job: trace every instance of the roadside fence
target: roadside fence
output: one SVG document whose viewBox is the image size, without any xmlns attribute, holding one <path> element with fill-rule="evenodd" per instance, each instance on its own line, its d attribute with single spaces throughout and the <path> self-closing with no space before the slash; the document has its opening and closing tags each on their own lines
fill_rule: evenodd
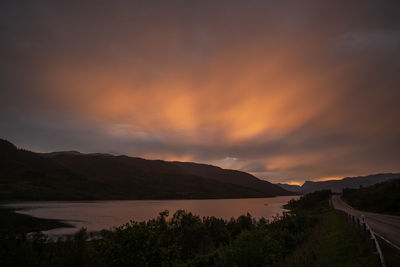
<svg viewBox="0 0 400 267">
<path fill-rule="evenodd" d="M 350 214 L 342 210 L 340 210 L 336 209 L 336 211 L 341 213 L 346 216 L 350 224 L 353 226 L 366 236 L 369 241 L 369 246 L 370 244 L 371 249 L 377 256 L 380 263 L 382 267 L 386 267 L 385 259 L 384 258 L 380 244 L 378 241 L 376 233 L 372 230 L 366 221 L 364 216 L 362 215 L 359 217 Z"/>
</svg>

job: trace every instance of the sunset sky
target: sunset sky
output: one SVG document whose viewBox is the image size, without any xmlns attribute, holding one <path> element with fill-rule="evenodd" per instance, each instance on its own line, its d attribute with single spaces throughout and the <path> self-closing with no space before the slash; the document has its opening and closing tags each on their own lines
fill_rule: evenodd
<svg viewBox="0 0 400 267">
<path fill-rule="evenodd" d="M 400 1 L 248 1 L 10 1 L 0 1 L 0 136 L 21 147 L 40 152 L 67 150 L 121 154 L 156 159 L 202 162 L 249 172 L 260 178 L 275 182 L 302 183 L 306 180 L 317 180 L 338 177 L 400 171 Z"/>
</svg>

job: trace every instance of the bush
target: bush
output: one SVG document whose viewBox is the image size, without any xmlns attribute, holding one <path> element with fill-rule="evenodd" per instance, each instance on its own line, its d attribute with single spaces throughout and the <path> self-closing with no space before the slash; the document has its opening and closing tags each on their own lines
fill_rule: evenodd
<svg viewBox="0 0 400 267">
<path fill-rule="evenodd" d="M 323 191 L 311 194 L 303 197 L 297 201 L 292 201 L 287 205 L 293 209 L 291 214 L 286 214 L 269 221 L 263 218 L 259 220 L 252 218 L 250 214 L 240 216 L 236 219 L 226 220 L 210 217 L 200 217 L 183 210 L 179 210 L 167 221 L 168 211 L 163 212 L 155 219 L 144 222 L 138 222 L 132 221 L 113 230 L 101 232 L 101 239 L 89 241 L 89 236 L 84 228 L 71 237 L 56 240 L 52 240 L 40 233 L 29 236 L 3 233 L 0 239 L 0 263 L 6 266 L 155 266 L 263 266 L 270 265 L 280 262 L 287 255 L 301 242 L 317 221 L 316 217 L 306 212 L 305 207 L 312 209 L 326 205 L 330 192 Z"/>
</svg>

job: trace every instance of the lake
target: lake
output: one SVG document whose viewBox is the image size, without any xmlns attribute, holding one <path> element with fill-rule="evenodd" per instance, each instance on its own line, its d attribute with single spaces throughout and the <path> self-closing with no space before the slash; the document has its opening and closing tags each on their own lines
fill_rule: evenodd
<svg viewBox="0 0 400 267">
<path fill-rule="evenodd" d="M 9 203 L 2 206 L 22 209 L 17 211 L 18 213 L 31 215 L 35 217 L 61 220 L 71 224 L 76 228 L 59 228 L 44 232 L 51 236 L 57 236 L 61 235 L 72 234 L 82 227 L 86 227 L 88 231 L 98 231 L 104 229 L 108 229 L 119 226 L 132 220 L 139 221 L 143 221 L 156 218 L 161 211 L 169 210 L 171 217 L 176 210 L 183 209 L 191 212 L 196 215 L 202 216 L 214 216 L 220 218 L 228 219 L 249 213 L 256 218 L 271 218 L 284 211 L 283 206 L 291 199 L 296 199 L 300 196 L 282 196 L 271 198 L 233 199 L 181 200 L 164 200 L 100 201 L 62 202 L 58 201 Z"/>
</svg>

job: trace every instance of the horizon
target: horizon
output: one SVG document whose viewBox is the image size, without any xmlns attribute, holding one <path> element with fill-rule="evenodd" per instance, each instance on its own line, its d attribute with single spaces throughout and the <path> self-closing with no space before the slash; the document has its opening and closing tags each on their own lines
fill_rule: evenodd
<svg viewBox="0 0 400 267">
<path fill-rule="evenodd" d="M 313 181 L 359 176 L 376 173 L 400 173 L 400 104 L 400 17 L 397 13 L 399 2 L 351 1 L 325 3 L 315 0 L 298 3 L 243 1 L 214 2 L 152 1 L 144 3 L 134 1 L 100 2 L 94 5 L 77 1 L 2 1 L 0 12 L 1 89 L 0 94 L 0 137 L 26 149 L 41 152 L 72 150 L 88 153 L 106 153 L 169 161 L 186 161 L 214 165 L 223 168 L 240 170 L 274 183 L 302 184 L 307 180 Z"/>
<path fill-rule="evenodd" d="M 35 153 L 43 154 L 50 153 L 66 153 L 73 152 L 85 155 L 97 154 L 101 155 L 122 156 L 145 159 L 146 160 L 159 160 L 173 163 L 174 162 L 185 162 L 190 163 L 210 165 L 216 167 L 224 169 L 229 169 L 231 168 L 224 168 L 220 166 L 207 163 L 200 162 L 186 161 L 171 161 L 157 158 L 151 159 L 139 157 L 132 155 L 118 154 L 114 154 L 98 152 L 84 152 L 76 150 L 51 151 L 41 151 L 43 152 L 38 151 L 28 150 Z M 380 172 L 382 173 L 357 174 L 359 175 L 340 177 L 325 177 L 317 179 L 312 180 L 308 179 L 303 180 L 303 182 L 295 181 L 288 181 L 283 183 L 261 178 L 254 175 L 256 178 L 270 182 L 274 184 L 283 184 L 301 186 L 308 182 L 320 182 L 338 180 L 342 180 L 348 178 L 355 178 L 364 177 L 372 175 L 391 174 L 396 174 L 396 172 L 390 173 Z M 27 150 L 25 148 L 17 146 L 17 145 L 11 142 L 17 149 Z M 3 139 L 0 138 L 0 140 L 5 140 L 6 142 L 10 142 L 9 140 Z M 238 171 L 246 172 L 247 171 L 239 170 Z M 230 169 L 232 170 L 236 170 L 238 169 Z M 252 175 L 254 174 L 248 173 Z"/>
</svg>

